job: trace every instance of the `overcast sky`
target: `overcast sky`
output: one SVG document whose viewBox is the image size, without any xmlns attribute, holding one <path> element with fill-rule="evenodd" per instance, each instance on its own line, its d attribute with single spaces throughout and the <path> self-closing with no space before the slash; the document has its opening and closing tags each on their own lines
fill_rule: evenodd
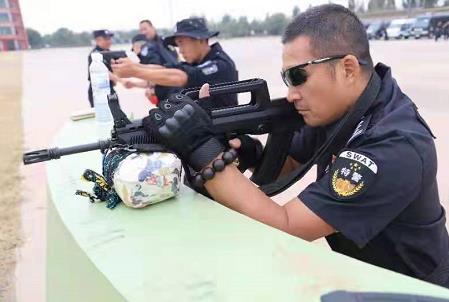
<svg viewBox="0 0 449 302">
<path fill-rule="evenodd" d="M 136 28 L 139 21 L 143 19 L 150 19 L 157 27 L 173 29 L 176 21 L 194 15 L 205 15 L 208 19 L 219 20 L 225 13 L 236 17 L 244 15 L 251 19 L 263 19 L 267 13 L 271 14 L 281 12 L 290 15 L 294 6 L 298 5 L 303 12 L 310 4 L 315 5 L 329 2 L 329 0 L 273 0 L 269 1 L 263 0 L 224 0 L 220 1 L 214 0 L 131 0 L 120 1 L 106 0 L 20 0 L 25 26 L 33 28 L 43 33 L 50 33 L 61 27 L 66 27 L 77 32 L 82 31 L 90 31 L 94 29 L 107 28 L 112 30 L 123 29 L 127 30 Z M 348 0 L 333 0 L 334 3 L 346 4 Z"/>
</svg>

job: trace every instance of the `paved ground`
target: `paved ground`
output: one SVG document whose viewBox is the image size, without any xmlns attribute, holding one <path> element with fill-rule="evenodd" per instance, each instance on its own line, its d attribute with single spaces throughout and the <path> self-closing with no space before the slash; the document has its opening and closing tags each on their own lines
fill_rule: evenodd
<svg viewBox="0 0 449 302">
<path fill-rule="evenodd" d="M 26 149 L 32 149 L 46 147 L 73 110 L 87 107 L 86 92 L 86 62 L 87 48 L 73 48 L 32 51 L 23 53 L 23 115 Z M 449 40 L 438 43 L 427 40 L 411 40 L 409 41 L 377 41 L 372 43 L 372 54 L 375 61 L 381 61 L 393 67 L 393 73 L 402 88 L 416 103 L 436 134 L 439 160 L 439 170 L 438 175 L 441 199 L 449 207 L 449 167 L 447 158 L 449 153 Z M 22 211 L 22 220 L 26 243 L 19 253 L 19 265 L 16 270 L 17 282 L 17 301 L 44 301 L 45 259 L 46 175 L 42 164 L 23 168 L 26 197 Z M 235 60 L 239 69 L 241 79 L 259 77 L 268 80 L 272 97 L 280 97 L 286 92 L 279 75 L 281 43 L 278 37 L 227 40 L 221 43 Z M 148 109 L 148 102 L 144 99 L 142 91 L 126 91 L 119 89 L 120 98 L 126 112 L 133 112 L 135 116 L 143 116 Z M 312 179 L 314 175 L 309 175 L 306 180 L 279 198 L 280 202 L 293 196 Z"/>
<path fill-rule="evenodd" d="M 1 110 L 0 119 L 0 164 L 0 181 L 2 190 L 0 196 L 0 301 L 10 301 L 14 293 L 14 270 L 16 262 L 16 248 L 21 245 L 20 212 L 20 206 L 22 198 L 22 193 L 20 179 L 20 165 L 22 149 L 21 96 L 22 89 L 21 84 L 22 71 L 20 57 L 13 54 L 5 54 L 0 59 L 0 106 Z"/>
</svg>

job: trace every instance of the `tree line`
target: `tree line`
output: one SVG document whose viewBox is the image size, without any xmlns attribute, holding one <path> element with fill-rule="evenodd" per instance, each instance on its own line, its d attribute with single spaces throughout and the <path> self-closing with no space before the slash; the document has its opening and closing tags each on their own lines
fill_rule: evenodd
<svg viewBox="0 0 449 302">
<path fill-rule="evenodd" d="M 244 16 L 236 18 L 229 15 L 224 15 L 220 21 L 216 22 L 212 21 L 208 21 L 208 25 L 211 30 L 216 30 L 220 31 L 220 37 L 228 38 L 233 37 L 240 37 L 254 35 L 277 35 L 281 34 L 283 30 L 291 19 L 293 17 L 299 13 L 299 8 L 295 6 L 290 17 L 282 13 L 277 13 L 270 15 L 267 14 L 264 20 L 254 20 L 250 22 Z M 66 47 L 87 46 L 91 45 L 92 38 L 92 34 L 88 32 L 77 33 L 67 28 L 60 28 L 53 33 L 49 34 L 43 35 L 34 29 L 28 27 L 27 32 L 29 41 L 31 48 L 54 47 Z M 138 33 L 137 29 L 128 31 L 114 31 L 114 41 L 117 43 L 129 43 L 134 35 Z M 167 35 L 171 32 L 166 29 L 158 29 L 159 34 L 163 35 Z"/>
<path fill-rule="evenodd" d="M 263 20 L 255 20 L 249 21 L 247 17 L 243 16 L 235 18 L 229 15 L 225 15 L 218 21 L 209 20 L 208 24 L 211 29 L 220 31 L 220 37 L 226 38 L 252 36 L 273 35 L 280 35 L 291 19 L 300 13 L 299 7 L 295 5 L 290 15 L 282 13 L 267 14 Z M 50 34 L 43 35 L 36 30 L 28 27 L 27 32 L 29 41 L 31 48 L 54 47 L 65 47 L 90 46 L 92 42 L 92 34 L 88 32 L 77 33 L 67 28 L 61 28 Z M 397 10 L 396 4 L 394 0 L 371 0 L 367 1 L 359 0 L 348 0 L 348 7 L 352 10 L 360 14 L 386 10 Z M 402 9 L 431 8 L 441 5 L 441 0 L 402 0 Z M 132 37 L 138 33 L 137 29 L 128 31 L 114 31 L 115 35 L 114 39 L 116 43 L 130 43 Z M 157 29 L 161 35 L 166 35 L 171 32 L 166 29 Z M 444 0 L 443 5 L 449 5 L 449 0 Z"/>
<path fill-rule="evenodd" d="M 48 47 L 73 47 L 90 46 L 92 42 L 93 38 L 91 32 L 83 32 L 77 33 L 67 28 L 59 28 L 54 32 L 50 34 L 43 35 L 38 31 L 31 28 L 26 29 L 30 46 L 30 47 L 34 49 Z M 115 39 L 117 43 L 128 43 L 134 35 L 138 33 L 137 29 L 130 31 L 121 31 L 115 32 Z"/>
</svg>

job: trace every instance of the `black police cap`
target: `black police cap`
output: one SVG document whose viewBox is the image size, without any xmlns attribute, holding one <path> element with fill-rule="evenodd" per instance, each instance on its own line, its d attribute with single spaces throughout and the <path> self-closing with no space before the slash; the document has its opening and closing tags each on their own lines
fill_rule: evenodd
<svg viewBox="0 0 449 302">
<path fill-rule="evenodd" d="M 94 38 L 100 37 L 109 38 L 113 37 L 114 35 L 111 31 L 104 29 L 100 30 L 97 30 L 93 31 L 93 34 Z"/>
<path fill-rule="evenodd" d="M 189 19 L 184 19 L 176 23 L 176 27 L 174 32 L 172 36 L 167 36 L 164 40 L 165 44 L 176 46 L 175 37 L 184 36 L 190 37 L 196 39 L 208 39 L 212 37 L 216 36 L 220 33 L 217 31 L 210 31 L 207 27 L 206 22 L 204 18 L 187 18 Z"/>
</svg>

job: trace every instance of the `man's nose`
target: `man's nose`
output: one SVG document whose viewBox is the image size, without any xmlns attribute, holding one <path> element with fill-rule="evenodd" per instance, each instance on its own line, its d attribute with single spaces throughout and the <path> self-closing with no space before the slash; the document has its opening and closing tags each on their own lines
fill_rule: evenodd
<svg viewBox="0 0 449 302">
<path fill-rule="evenodd" d="M 288 88 L 287 95 L 287 100 L 292 103 L 296 100 L 300 100 L 302 97 L 300 92 L 298 88 L 293 86 L 289 86 Z"/>
</svg>

